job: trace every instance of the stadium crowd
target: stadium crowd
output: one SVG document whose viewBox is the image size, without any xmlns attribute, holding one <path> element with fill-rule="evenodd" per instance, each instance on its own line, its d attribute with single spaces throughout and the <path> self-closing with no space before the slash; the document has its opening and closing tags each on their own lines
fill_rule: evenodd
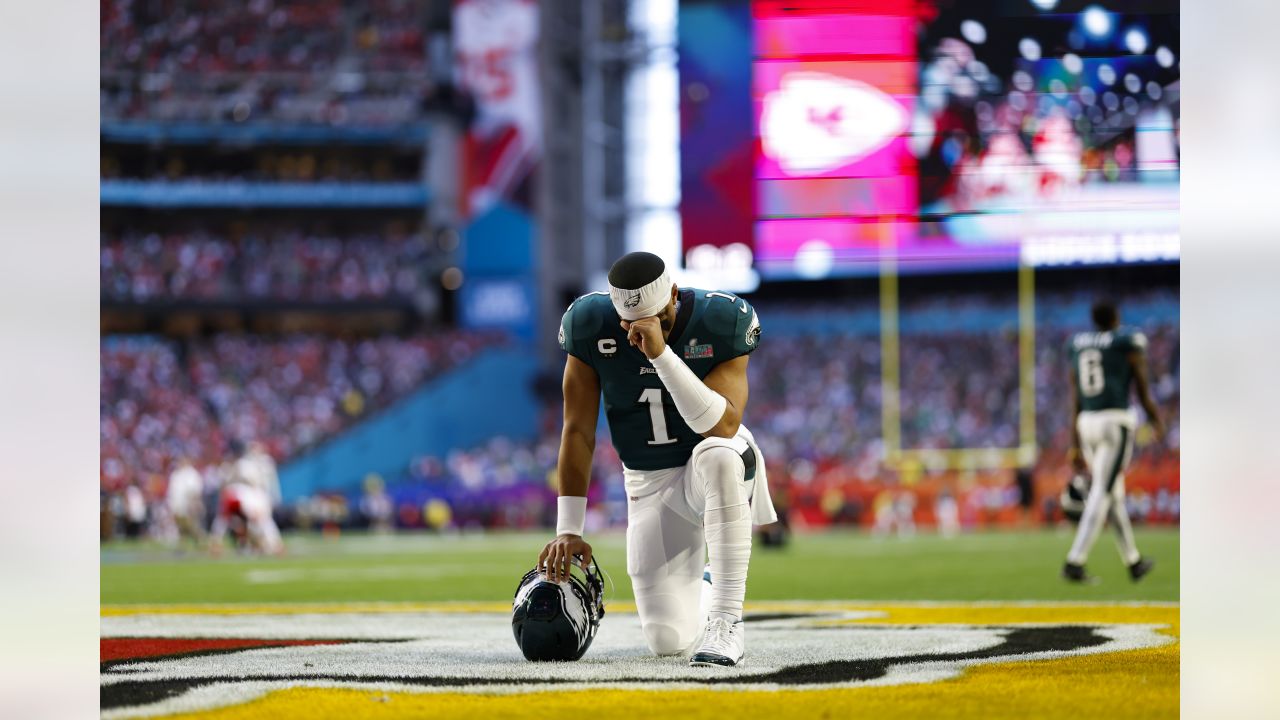
<svg viewBox="0 0 1280 720">
<path fill-rule="evenodd" d="M 395 401 L 428 379 L 470 358 L 479 349 L 497 340 L 493 336 L 469 333 L 437 333 L 429 336 L 351 340 L 305 335 L 280 338 L 228 335 L 182 343 L 145 336 L 111 336 L 101 341 L 101 478 L 104 491 L 119 492 L 131 484 L 141 484 L 150 502 L 162 498 L 166 477 L 184 457 L 200 468 L 213 468 L 225 460 L 233 442 L 259 441 L 276 460 L 286 460 Z"/>
<path fill-rule="evenodd" d="M 414 120 L 429 89 L 427 51 L 428 4 L 401 0 L 374 0 L 357 7 L 339 0 L 251 0 L 241 3 L 222 3 L 209 0 L 104 0 L 101 7 L 100 38 L 102 78 L 101 113 L 104 120 L 139 119 L 171 121 L 245 120 L 264 118 L 285 122 L 391 124 Z"/>
<path fill-rule="evenodd" d="M 918 523 L 946 528 L 1059 519 L 1055 498 L 1071 471 L 1065 455 L 1070 442 L 1065 343 L 1087 315 L 1088 298 L 1081 294 L 1038 298 L 1036 404 L 1039 456 L 1021 484 L 1012 470 L 961 470 L 925 467 L 885 468 L 881 421 L 881 347 L 877 327 L 820 334 L 805 332 L 800 314 L 760 308 L 767 322 L 774 311 L 775 330 L 753 355 L 749 370 L 753 395 L 747 417 L 764 451 L 775 500 L 797 524 L 859 524 L 881 531 L 911 532 Z M 117 489 L 127 484 L 126 467 L 166 468 L 182 454 L 214 465 L 225 451 L 226 437 L 262 438 L 275 457 L 285 458 L 337 431 L 420 382 L 426 375 L 465 359 L 477 344 L 465 334 L 443 338 L 353 343 L 306 337 L 275 341 L 233 336 L 190 344 L 179 361 L 178 347 L 155 340 L 122 339 L 103 346 L 103 484 Z M 444 457 L 420 457 L 399 477 L 367 483 L 363 494 L 331 494 L 304 499 L 284 521 L 302 526 L 327 525 L 412 528 L 541 527 L 553 520 L 560 407 L 547 407 L 540 435 L 530 442 L 499 438 L 479 447 L 456 449 Z M 1018 349 L 1016 314 L 999 301 L 968 308 L 982 320 L 940 330 L 937 318 L 957 317 L 953 301 L 931 300 L 902 308 L 901 356 L 902 446 L 911 448 L 1010 447 L 1018 445 Z M 1179 357 L 1176 292 L 1154 291 L 1123 300 L 1126 322 L 1146 331 L 1152 389 L 1170 430 L 1163 446 L 1143 430 L 1128 474 L 1129 501 L 1136 523 L 1178 521 Z M 598 444 L 593 469 L 591 527 L 617 526 L 626 523 L 620 463 L 605 431 Z M 162 495 L 163 478 L 157 474 L 155 488 L 143 494 L 154 503 Z"/>
<path fill-rule="evenodd" d="M 318 228 L 308 231 L 294 225 L 282 227 L 258 226 L 234 238 L 206 229 L 175 232 L 144 232 L 131 230 L 103 234 L 100 245 L 100 277 L 102 298 L 120 302 L 193 301 L 247 301 L 270 300 L 326 302 L 411 298 L 427 284 L 421 267 L 430 250 L 423 235 L 390 222 L 380 230 L 340 233 Z"/>
</svg>

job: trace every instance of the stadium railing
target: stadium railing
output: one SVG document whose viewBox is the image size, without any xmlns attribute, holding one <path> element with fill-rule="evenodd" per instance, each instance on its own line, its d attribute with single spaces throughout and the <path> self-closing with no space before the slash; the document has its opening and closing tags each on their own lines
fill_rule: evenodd
<svg viewBox="0 0 1280 720">
<path fill-rule="evenodd" d="M 320 144 L 387 145 L 396 144 L 419 145 L 426 141 L 428 134 L 427 124 L 420 122 L 396 126 L 342 126 L 283 123 L 162 122 L 154 121 L 134 122 L 104 121 L 101 126 L 102 142 L 128 144 L 162 144 L 185 145 L 220 144 L 239 145 L 313 145 Z"/>
<path fill-rule="evenodd" d="M 210 207 L 337 207 L 346 208 L 401 207 L 405 208 L 424 207 L 430 196 L 429 188 L 418 182 L 325 182 L 303 183 L 291 182 L 102 180 L 100 188 L 100 201 L 103 206 L 177 208 Z"/>
</svg>

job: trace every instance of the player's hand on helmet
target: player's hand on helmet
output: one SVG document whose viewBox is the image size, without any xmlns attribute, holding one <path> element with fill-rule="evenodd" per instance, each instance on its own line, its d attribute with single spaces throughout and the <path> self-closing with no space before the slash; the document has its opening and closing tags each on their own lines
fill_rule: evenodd
<svg viewBox="0 0 1280 720">
<path fill-rule="evenodd" d="M 578 535 L 563 534 L 558 536 L 544 547 L 539 557 L 537 568 L 543 569 L 548 579 L 554 582 L 562 582 L 568 579 L 574 556 L 581 555 L 581 566 L 587 566 L 592 560 L 592 547 Z"/>
<path fill-rule="evenodd" d="M 638 348 L 651 360 L 655 358 L 662 353 L 666 346 L 659 317 L 652 316 L 630 321 L 624 320 L 620 323 L 623 329 L 627 331 L 629 344 Z"/>
</svg>

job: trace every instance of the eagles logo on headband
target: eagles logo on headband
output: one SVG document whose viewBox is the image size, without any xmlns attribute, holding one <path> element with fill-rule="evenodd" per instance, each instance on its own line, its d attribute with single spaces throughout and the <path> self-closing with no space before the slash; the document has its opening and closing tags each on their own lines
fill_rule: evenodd
<svg viewBox="0 0 1280 720">
<path fill-rule="evenodd" d="M 610 296 L 613 306 L 622 319 L 629 321 L 658 315 L 670 301 L 672 282 L 661 258 L 649 252 L 633 252 L 622 257 L 613 265 L 609 273 Z"/>
</svg>

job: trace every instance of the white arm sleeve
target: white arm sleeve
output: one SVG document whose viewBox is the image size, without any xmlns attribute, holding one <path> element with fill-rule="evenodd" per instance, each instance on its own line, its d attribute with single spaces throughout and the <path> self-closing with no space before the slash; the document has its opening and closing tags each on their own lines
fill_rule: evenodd
<svg viewBox="0 0 1280 720">
<path fill-rule="evenodd" d="M 671 395 L 675 405 L 681 416 L 692 430 L 700 434 L 705 433 L 714 427 L 723 418 L 728 402 L 723 396 L 706 386 L 684 362 L 680 360 L 668 345 L 659 356 L 651 361 L 659 377 Z"/>
</svg>

